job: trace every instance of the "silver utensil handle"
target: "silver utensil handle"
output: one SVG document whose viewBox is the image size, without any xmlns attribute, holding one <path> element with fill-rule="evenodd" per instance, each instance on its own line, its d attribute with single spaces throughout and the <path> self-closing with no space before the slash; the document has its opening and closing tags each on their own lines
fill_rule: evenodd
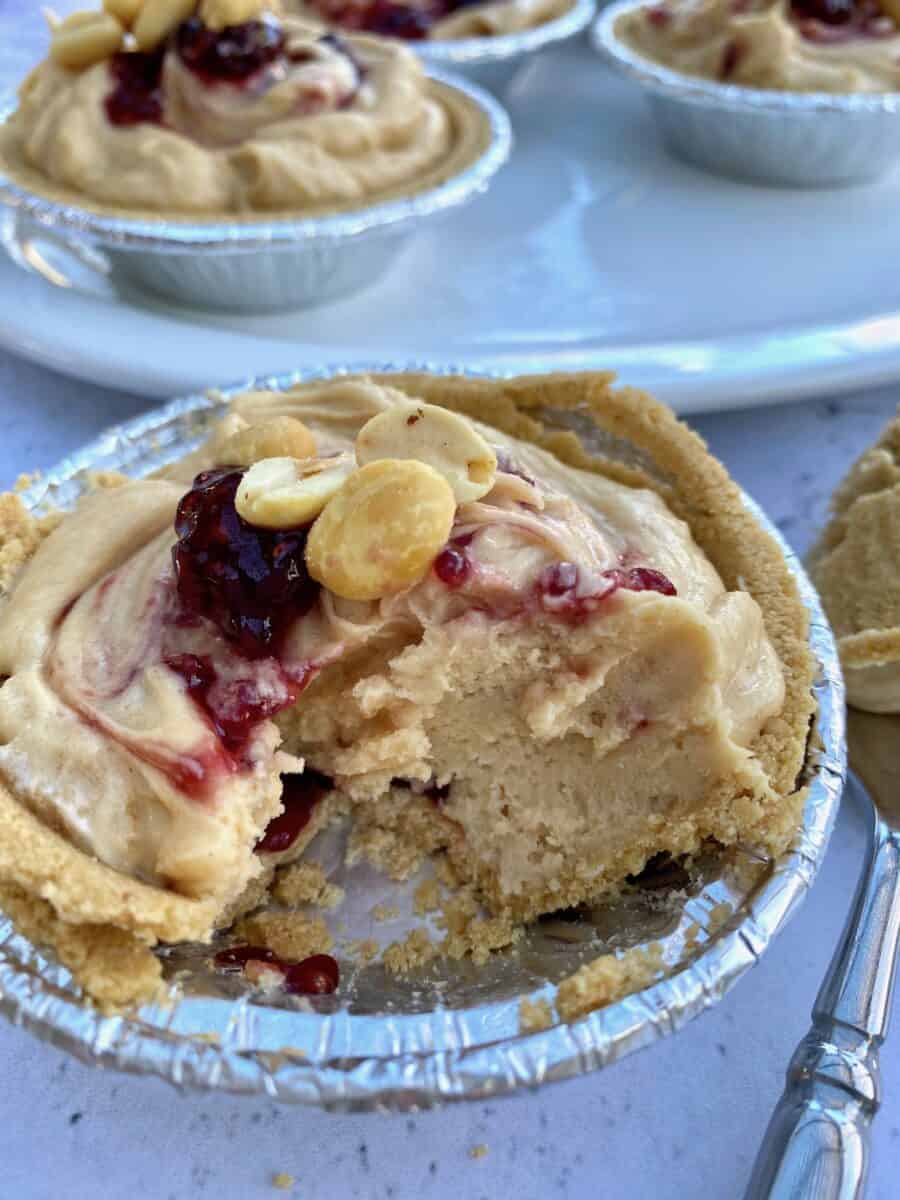
<svg viewBox="0 0 900 1200">
<path fill-rule="evenodd" d="M 860 1200 L 864 1192 L 869 1154 L 871 1120 L 880 1103 L 879 1050 L 886 1033 L 900 932 L 900 842 L 878 818 L 847 925 L 813 1008 L 813 1025 L 793 1055 L 787 1074 L 785 1090 L 773 1114 L 754 1167 L 745 1200 Z"/>
</svg>

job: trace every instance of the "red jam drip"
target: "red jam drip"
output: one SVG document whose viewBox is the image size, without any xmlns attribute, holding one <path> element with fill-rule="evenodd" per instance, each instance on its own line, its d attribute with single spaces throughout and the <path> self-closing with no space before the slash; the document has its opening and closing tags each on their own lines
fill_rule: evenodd
<svg viewBox="0 0 900 1200">
<path fill-rule="evenodd" d="M 536 590 L 546 612 L 563 620 L 578 621 L 588 618 L 620 589 L 638 592 L 651 591 L 670 596 L 677 595 L 676 588 L 663 573 L 649 567 L 613 568 L 602 573 L 599 585 L 591 592 L 579 594 L 580 571 L 576 564 L 561 561 L 546 568 L 537 581 Z"/>
<path fill-rule="evenodd" d="M 284 689 L 277 698 L 263 693 L 254 679 L 234 679 L 226 686 L 217 688 L 219 677 L 210 657 L 191 654 L 181 654 L 164 658 L 165 665 L 183 678 L 188 693 L 208 719 L 227 752 L 239 762 L 245 760 L 248 745 L 257 726 L 293 703 L 307 680 L 302 676 L 294 680 L 273 663 L 273 669 L 277 672 Z"/>
<path fill-rule="evenodd" d="M 316 954 L 296 963 L 288 966 L 285 974 L 284 987 L 287 993 L 301 995 L 326 995 L 334 993 L 338 988 L 340 980 L 339 965 L 332 956 L 325 954 Z"/>
<path fill-rule="evenodd" d="M 285 37 L 282 27 L 274 21 L 260 20 L 230 26 L 218 31 L 208 28 L 195 16 L 184 22 L 177 30 L 174 38 L 175 50 L 184 66 L 209 84 L 219 83 L 242 84 L 283 55 L 285 46 Z"/>
<path fill-rule="evenodd" d="M 243 471 L 226 468 L 202 472 L 178 506 L 175 528 L 179 540 L 172 551 L 179 597 L 186 612 L 211 619 L 240 654 L 251 659 L 277 654 L 288 627 L 314 605 L 320 589 L 307 573 L 304 555 L 308 527 L 284 531 L 268 531 L 248 525 L 238 514 L 233 502 Z"/>
<path fill-rule="evenodd" d="M 739 63 L 742 56 L 742 48 L 736 41 L 732 41 L 724 48 L 720 70 L 720 78 L 727 79 L 733 75 Z"/>
<path fill-rule="evenodd" d="M 367 32 L 407 40 L 421 40 L 427 37 L 432 27 L 446 16 L 483 0 L 431 0 L 426 4 L 404 3 L 400 0 L 371 0 L 366 5 L 352 2 L 345 4 L 336 3 L 332 0 L 314 0 L 320 12 L 329 22 L 350 30 Z"/>
<path fill-rule="evenodd" d="M 472 570 L 472 563 L 464 546 L 454 543 L 450 543 L 440 553 L 434 561 L 434 570 L 436 575 L 448 588 L 455 589 L 461 587 L 470 577 Z"/>
<path fill-rule="evenodd" d="M 283 977 L 282 985 L 288 994 L 303 995 L 325 995 L 335 993 L 340 983 L 339 965 L 332 956 L 325 954 L 312 955 L 298 962 L 289 962 L 281 959 L 267 947 L 243 945 L 228 948 L 216 954 L 214 959 L 215 965 L 228 972 L 243 970 L 251 962 L 260 963 L 280 972 Z"/>
<path fill-rule="evenodd" d="M 266 853 L 278 853 L 289 849 L 309 823 L 316 805 L 334 787 L 330 777 L 311 769 L 306 769 L 303 773 L 283 776 L 282 800 L 285 810 L 270 822 L 263 836 L 257 844 L 256 851 Z"/>
<path fill-rule="evenodd" d="M 144 123 L 161 123 L 163 118 L 161 85 L 163 54 L 161 50 L 150 53 L 136 52 L 117 52 L 110 60 L 109 67 L 114 83 L 113 90 L 105 97 L 105 108 L 108 119 L 113 125 L 128 126 Z"/>
<path fill-rule="evenodd" d="M 248 945 L 241 945 L 228 948 L 217 953 L 214 959 L 216 965 L 224 969 L 232 968 L 243 969 L 250 961 L 271 964 L 276 967 L 280 966 L 280 961 L 271 949 L 267 947 Z"/>
</svg>

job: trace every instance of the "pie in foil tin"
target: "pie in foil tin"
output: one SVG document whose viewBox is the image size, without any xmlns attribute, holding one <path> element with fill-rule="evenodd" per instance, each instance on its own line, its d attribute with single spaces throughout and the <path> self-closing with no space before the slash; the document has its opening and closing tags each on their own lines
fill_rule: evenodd
<svg viewBox="0 0 900 1200">
<path fill-rule="evenodd" d="M 37 950 L 0 915 L 0 1008 L 10 1019 L 90 1063 L 161 1076 L 179 1087 L 251 1093 L 338 1110 L 421 1108 L 452 1100 L 494 1096 L 595 1070 L 676 1030 L 721 998 L 758 959 L 807 893 L 825 853 L 846 773 L 843 686 L 834 640 L 816 594 L 796 557 L 752 500 L 745 498 L 752 513 L 783 549 L 810 616 L 809 644 L 816 663 L 817 718 L 809 739 L 804 781 L 808 787 L 802 823 L 790 848 L 773 863 L 744 850 L 709 855 L 686 872 L 673 863 L 644 873 L 620 900 L 567 918 L 540 919 L 511 950 L 493 955 L 484 965 L 439 960 L 406 977 L 390 976 L 378 961 L 345 964 L 340 991 L 334 996 L 300 997 L 252 992 L 241 978 L 213 970 L 208 946 L 180 945 L 161 949 L 168 996 L 129 1014 L 106 1015 L 85 1003 L 67 971 Z M 278 388 L 339 373 L 327 369 L 245 382 L 223 393 L 185 397 L 111 430 L 52 470 L 21 494 L 32 511 L 71 506 L 87 486 L 88 474 L 102 469 L 145 475 L 197 446 L 231 394 L 251 388 Z M 345 866 L 339 826 L 319 835 L 310 852 L 347 896 L 337 912 L 327 914 L 339 943 L 373 939 L 387 946 L 422 921 L 413 915 L 416 878 L 405 886 L 390 882 L 366 864 Z M 523 1023 L 522 1001 L 554 1003 L 557 983 L 597 956 L 651 945 L 661 947 L 662 969 L 651 984 L 569 1024 L 553 1017 L 543 1029 Z M 389 919 L 377 923 L 371 912 L 378 906 L 391 909 Z M 431 373 L 480 374 L 446 366 Z M 387 372 L 414 368 L 390 365 L 367 368 Z"/>
</svg>

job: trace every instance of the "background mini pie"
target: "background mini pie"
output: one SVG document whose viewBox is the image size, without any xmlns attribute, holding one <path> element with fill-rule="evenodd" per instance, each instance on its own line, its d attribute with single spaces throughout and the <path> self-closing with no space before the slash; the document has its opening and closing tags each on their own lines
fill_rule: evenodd
<svg viewBox="0 0 900 1200">
<path fill-rule="evenodd" d="M 627 11 L 616 21 L 616 32 L 625 44 L 646 57 L 683 74 L 749 87 L 794 92 L 852 93 L 857 92 L 890 92 L 900 89 L 900 6 L 893 0 L 741 0 L 666 0 Z"/>
<path fill-rule="evenodd" d="M 54 28 L 49 57 L 31 72 L 19 90 L 19 107 L 0 130 L 0 165 L 14 180 L 51 199 L 68 198 L 95 211 L 175 217 L 189 215 L 232 217 L 262 213 L 318 214 L 365 206 L 377 200 L 420 192 L 460 173 L 484 151 L 490 132 L 483 111 L 457 90 L 427 81 L 418 60 L 403 47 L 368 37 L 339 38 L 295 17 L 278 18 L 257 4 L 253 18 L 220 29 L 207 5 L 144 0 L 128 29 L 110 12 L 76 14 Z"/>
<path fill-rule="evenodd" d="M 7 598 L 0 614 L 0 817 L 1 902 L 29 936 L 51 943 L 97 999 L 116 1004 L 147 994 L 159 971 L 147 947 L 157 940 L 201 939 L 258 904 L 283 856 L 296 857 L 321 823 L 340 810 L 355 822 L 351 849 L 402 877 L 427 853 L 437 853 L 501 925 L 482 924 L 483 940 L 509 941 L 512 922 L 610 894 L 658 853 L 691 854 L 711 839 L 779 851 L 797 827 L 802 797 L 797 784 L 813 707 L 805 612 L 780 551 L 750 516 L 724 470 L 671 414 L 637 391 L 613 391 L 604 375 L 547 376 L 496 382 L 412 374 L 353 378 L 237 397 L 207 444 L 157 478 L 99 491 L 51 529 L 5 497 L 2 559 Z M 627 467 L 595 450 L 601 429 L 636 447 L 642 466 Z M 591 443 L 544 427 L 540 415 L 553 412 L 586 422 Z"/>
</svg>

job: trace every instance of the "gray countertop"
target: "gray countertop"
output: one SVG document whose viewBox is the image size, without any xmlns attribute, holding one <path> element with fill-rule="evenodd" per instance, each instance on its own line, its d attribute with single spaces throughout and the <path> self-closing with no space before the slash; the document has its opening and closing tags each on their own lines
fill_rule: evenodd
<svg viewBox="0 0 900 1200">
<path fill-rule="evenodd" d="M 332 1116 L 255 1099 L 177 1094 L 164 1082 L 101 1073 L 0 1022 L 0 1054 L 6 1085 L 0 1093 L 0 1200 L 119 1198 L 249 1200 L 286 1194 L 300 1198 L 471 1198 L 654 1200 L 739 1198 L 794 1045 L 807 1027 L 811 1003 L 841 928 L 861 861 L 862 828 L 852 802 L 842 812 L 825 866 L 810 898 L 761 962 L 724 1001 L 677 1036 L 594 1075 L 495 1103 L 475 1103 L 409 1116 Z M 693 422 L 744 487 L 767 509 L 792 544 L 802 553 L 823 516 L 830 492 L 853 456 L 872 440 L 892 413 L 900 393 L 883 391 L 842 399 L 707 416 Z M 108 426 L 144 410 L 147 401 L 61 378 L 17 359 L 0 356 L 0 486 L 10 486 L 19 471 L 49 466 Z M 870 1200 L 892 1200 L 900 1167 L 900 1034 L 883 1054 L 884 1104 L 875 1126 Z M 287 1194 L 274 1190 L 271 1178 L 280 1171 L 297 1178 Z M 469 1155 L 480 1144 L 488 1148 L 483 1158 Z"/>
</svg>

